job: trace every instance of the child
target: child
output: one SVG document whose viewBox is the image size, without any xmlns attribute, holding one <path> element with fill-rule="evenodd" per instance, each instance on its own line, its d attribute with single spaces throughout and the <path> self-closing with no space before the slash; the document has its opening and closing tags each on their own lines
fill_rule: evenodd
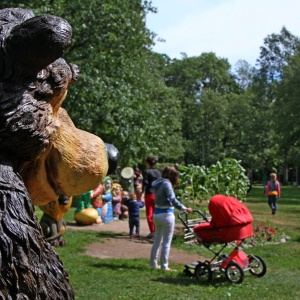
<svg viewBox="0 0 300 300">
<path fill-rule="evenodd" d="M 281 191 L 280 187 L 280 183 L 277 181 L 277 177 L 276 173 L 271 173 L 270 175 L 270 179 L 267 183 L 265 194 L 266 197 L 268 197 L 268 204 L 270 207 L 272 211 L 272 214 L 275 215 L 277 210 L 277 199 L 280 198 Z"/>
<path fill-rule="evenodd" d="M 135 193 L 131 193 L 130 195 L 130 199 L 126 200 L 125 200 L 124 204 L 128 207 L 129 219 L 129 227 L 130 233 L 129 233 L 131 240 L 134 236 L 133 234 L 134 230 L 134 226 L 136 235 L 135 236 L 138 237 L 140 236 L 140 208 L 143 208 L 144 206 L 144 202 L 137 201 L 136 199 L 136 195 Z"/>
</svg>

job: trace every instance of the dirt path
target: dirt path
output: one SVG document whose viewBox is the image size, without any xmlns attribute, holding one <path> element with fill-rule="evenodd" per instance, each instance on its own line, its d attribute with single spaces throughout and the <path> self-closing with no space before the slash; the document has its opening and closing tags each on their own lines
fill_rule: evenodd
<svg viewBox="0 0 300 300">
<path fill-rule="evenodd" d="M 79 226 L 74 222 L 67 225 L 68 230 L 94 230 L 100 232 L 113 232 L 112 236 L 104 242 L 88 245 L 87 249 L 85 254 L 103 259 L 108 258 L 121 258 L 125 259 L 142 258 L 149 258 L 153 240 L 145 238 L 148 233 L 148 226 L 146 220 L 142 218 L 141 223 L 141 237 L 139 238 L 129 239 L 128 235 L 129 230 L 127 221 L 114 221 L 109 224 L 95 224 L 88 226 Z M 199 255 L 193 255 L 177 249 L 171 248 L 169 260 L 172 262 L 184 265 L 193 262 L 204 259 L 201 255 L 201 247 L 195 246 L 199 248 Z M 181 230 L 182 226 L 177 226 L 175 230 Z"/>
</svg>

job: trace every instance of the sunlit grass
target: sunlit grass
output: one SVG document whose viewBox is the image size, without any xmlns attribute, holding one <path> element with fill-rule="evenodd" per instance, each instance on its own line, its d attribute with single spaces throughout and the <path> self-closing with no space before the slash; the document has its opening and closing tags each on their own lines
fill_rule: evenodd
<svg viewBox="0 0 300 300">
<path fill-rule="evenodd" d="M 254 186 L 245 203 L 249 208 L 254 218 L 254 222 L 267 222 L 283 229 L 292 239 L 285 243 L 258 246 L 244 250 L 247 254 L 251 253 L 260 256 L 266 261 L 268 268 L 266 275 L 258 279 L 246 272 L 244 282 L 239 285 L 230 284 L 225 278 L 224 274 L 218 277 L 214 277 L 213 281 L 207 285 L 199 283 L 195 278 L 190 278 L 182 274 L 184 266 L 171 263 L 171 267 L 177 269 L 177 272 L 165 272 L 150 269 L 148 259 L 100 259 L 84 255 L 85 247 L 89 244 L 96 242 L 104 242 L 108 235 L 103 232 L 67 230 L 64 237 L 67 242 L 66 246 L 57 250 L 70 276 L 70 281 L 74 288 L 77 300 L 98 299 L 187 299 L 266 299 L 278 300 L 285 299 L 291 300 L 300 299 L 299 283 L 300 273 L 300 196 L 300 189 L 293 187 L 282 187 L 282 197 L 279 201 L 278 212 L 276 216 L 272 216 L 265 197 L 264 199 L 262 186 Z M 202 246 L 186 246 L 182 240 L 182 234 L 176 237 L 172 246 L 181 248 L 187 251 L 210 257 L 211 253 Z M 74 210 L 70 210 L 65 217 L 69 221 L 73 220 Z"/>
</svg>

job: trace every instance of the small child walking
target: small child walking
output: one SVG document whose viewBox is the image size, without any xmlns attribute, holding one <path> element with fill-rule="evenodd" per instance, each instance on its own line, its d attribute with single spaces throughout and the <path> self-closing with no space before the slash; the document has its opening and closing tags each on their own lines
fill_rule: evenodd
<svg viewBox="0 0 300 300">
<path fill-rule="evenodd" d="M 140 208 L 144 208 L 144 202 L 138 201 L 137 201 L 135 192 L 130 194 L 130 199 L 125 200 L 124 205 L 128 206 L 129 222 L 129 233 L 131 240 L 134 236 L 134 226 L 135 228 L 135 237 L 140 237 Z"/>
<path fill-rule="evenodd" d="M 277 177 L 276 173 L 271 173 L 270 175 L 270 179 L 267 183 L 266 189 L 265 192 L 265 196 L 268 197 L 268 204 L 272 211 L 272 214 L 275 215 L 277 211 L 277 201 L 279 197 L 280 199 L 281 193 L 280 184 L 278 180 L 277 182 Z"/>
</svg>

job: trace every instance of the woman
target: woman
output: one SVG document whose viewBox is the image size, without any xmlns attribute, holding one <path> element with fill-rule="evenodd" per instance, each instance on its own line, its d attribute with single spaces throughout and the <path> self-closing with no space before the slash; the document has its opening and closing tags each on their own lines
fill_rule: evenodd
<svg viewBox="0 0 300 300">
<path fill-rule="evenodd" d="M 173 189 L 178 185 L 178 172 L 173 166 L 166 166 L 162 172 L 162 177 L 154 181 L 152 185 L 155 193 L 155 203 L 154 218 L 153 218 L 156 230 L 155 239 L 151 251 L 150 266 L 154 268 L 159 268 L 163 270 L 170 271 L 168 264 L 168 260 L 175 224 L 174 207 L 180 210 L 185 210 L 189 213 L 193 211 L 192 208 L 187 208 L 177 200 Z M 158 255 L 160 244 L 161 246 L 160 268 L 158 265 Z"/>
<path fill-rule="evenodd" d="M 159 160 L 157 158 L 153 156 L 149 156 L 146 160 L 146 165 L 147 169 L 143 174 L 143 185 L 144 199 L 146 210 L 146 215 L 149 228 L 150 232 L 147 238 L 153 238 L 155 235 L 155 226 L 153 222 L 153 216 L 155 204 L 154 203 L 155 197 L 154 192 L 152 186 L 152 182 L 158 178 L 161 177 L 161 172 L 156 168 L 156 164 Z"/>
</svg>

